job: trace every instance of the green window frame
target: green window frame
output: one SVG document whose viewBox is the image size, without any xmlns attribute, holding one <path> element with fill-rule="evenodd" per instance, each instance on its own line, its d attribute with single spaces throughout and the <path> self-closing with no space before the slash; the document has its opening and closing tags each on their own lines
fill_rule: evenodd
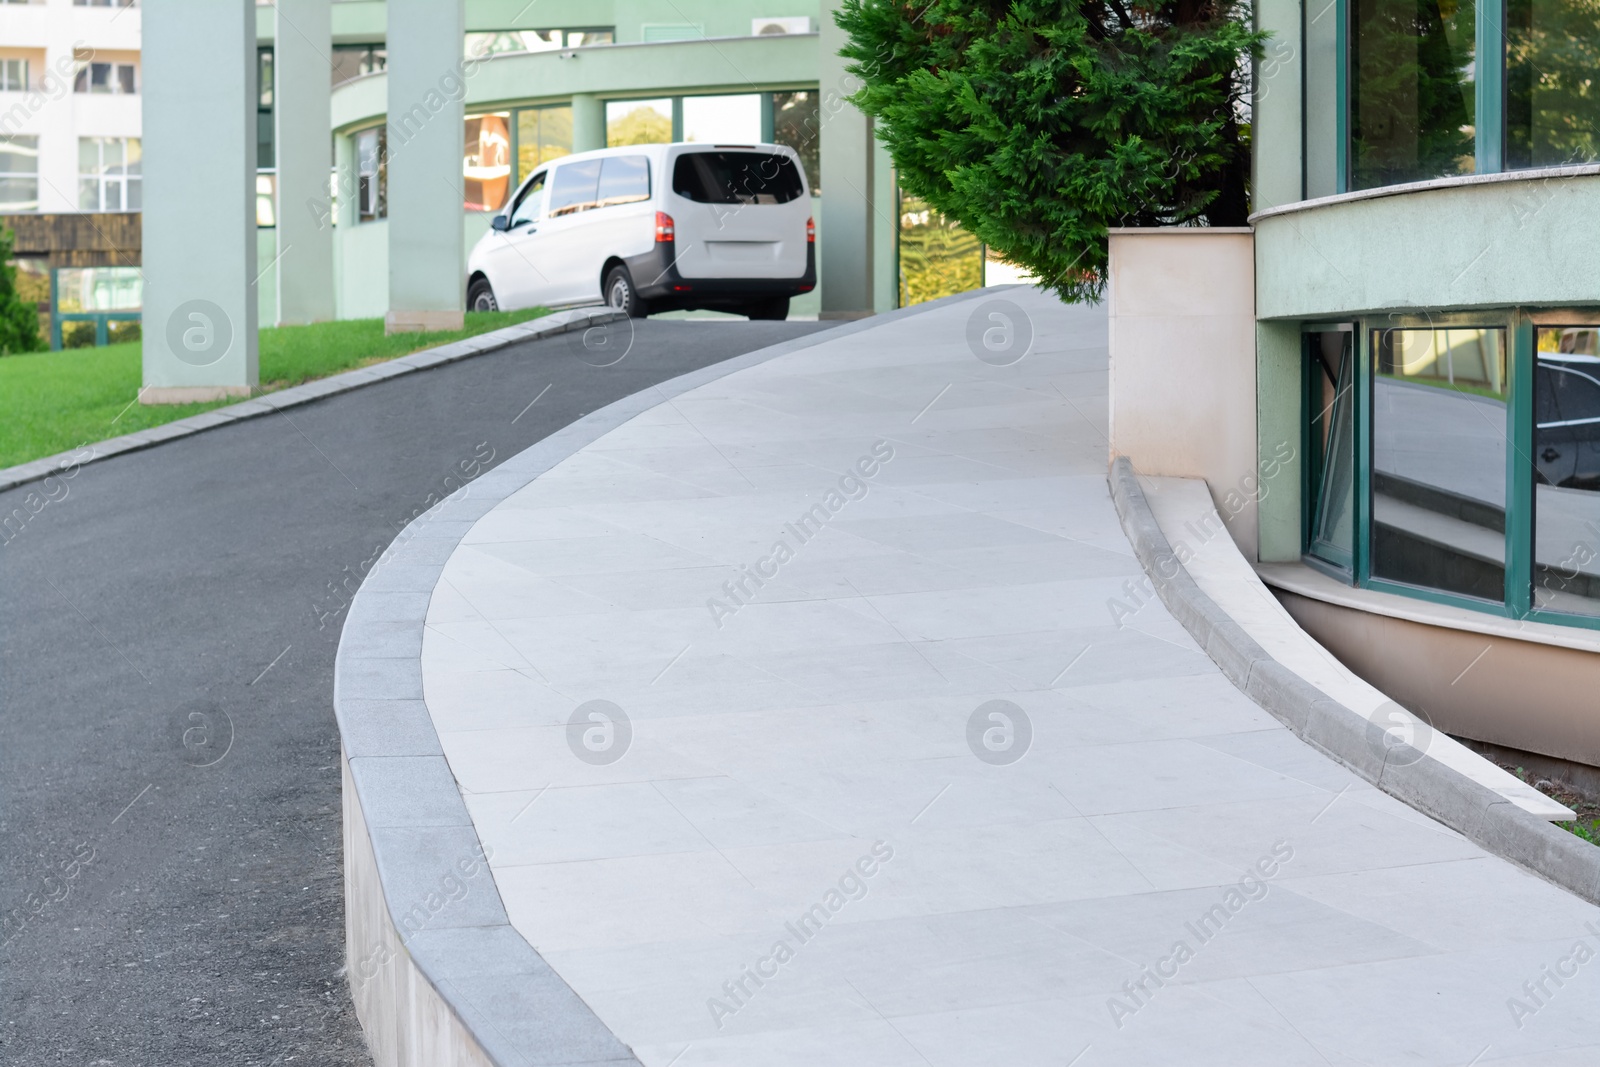
<svg viewBox="0 0 1600 1067">
<path fill-rule="evenodd" d="M 1354 587 L 1390 593 L 1508 618 L 1600 630 L 1600 617 L 1538 608 L 1534 602 L 1535 517 L 1534 398 L 1537 329 L 1540 324 L 1600 323 L 1600 317 L 1592 308 L 1542 312 L 1535 316 L 1522 309 L 1501 309 L 1422 316 L 1398 312 L 1379 318 L 1362 318 L 1348 324 L 1302 323 L 1302 454 L 1309 458 L 1302 466 L 1302 560 L 1308 565 Z M 1504 525 L 1504 597 L 1501 603 L 1373 575 L 1372 536 L 1374 503 L 1375 337 L 1386 329 L 1488 328 L 1505 330 L 1507 377 L 1506 519 Z M 1352 440 L 1354 471 L 1353 546 L 1347 563 L 1314 542 L 1325 461 L 1312 426 L 1321 401 L 1320 369 L 1312 364 L 1311 336 L 1347 327 L 1352 332 L 1354 431 Z"/>
</svg>

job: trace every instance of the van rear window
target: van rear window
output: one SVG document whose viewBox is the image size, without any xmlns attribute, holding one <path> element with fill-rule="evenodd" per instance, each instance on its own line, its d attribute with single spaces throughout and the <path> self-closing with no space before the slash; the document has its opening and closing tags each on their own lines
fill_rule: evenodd
<svg viewBox="0 0 1600 1067">
<path fill-rule="evenodd" d="M 789 157 L 773 153 L 750 151 L 711 151 L 684 153 L 677 158 L 673 175 L 673 189 L 675 193 L 695 202 L 721 204 L 783 204 L 797 199 L 805 192 L 799 170 Z"/>
</svg>

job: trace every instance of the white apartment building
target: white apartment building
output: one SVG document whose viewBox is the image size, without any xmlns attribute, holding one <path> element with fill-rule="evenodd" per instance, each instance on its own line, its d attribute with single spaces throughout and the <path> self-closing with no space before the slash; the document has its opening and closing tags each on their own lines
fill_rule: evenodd
<svg viewBox="0 0 1600 1067">
<path fill-rule="evenodd" d="M 141 23 L 137 0 L 0 0 L 0 212 L 138 211 L 141 205 L 140 162 Z"/>
</svg>

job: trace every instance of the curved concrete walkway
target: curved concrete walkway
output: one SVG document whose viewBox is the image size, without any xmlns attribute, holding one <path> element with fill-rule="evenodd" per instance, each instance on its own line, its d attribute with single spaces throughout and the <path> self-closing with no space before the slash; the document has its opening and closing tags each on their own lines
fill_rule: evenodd
<svg viewBox="0 0 1600 1067">
<path fill-rule="evenodd" d="M 1140 573 L 1106 493 L 1105 316 L 1013 289 L 828 339 L 667 400 L 574 454 L 481 517 L 452 554 L 432 595 L 421 657 L 427 707 L 515 928 L 648 1067 L 1149 1064 L 1594 1064 L 1600 1057 L 1600 911 L 1471 845 L 1309 749 L 1233 687 L 1156 601 L 1117 626 L 1106 604 Z M 1020 304 L 1035 338 L 1020 362 L 983 348 L 1005 337 L 988 299 Z"/>
</svg>

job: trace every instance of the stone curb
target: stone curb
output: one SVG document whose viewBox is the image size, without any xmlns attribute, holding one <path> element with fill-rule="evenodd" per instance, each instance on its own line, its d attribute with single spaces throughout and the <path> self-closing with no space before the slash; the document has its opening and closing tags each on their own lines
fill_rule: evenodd
<svg viewBox="0 0 1600 1067">
<path fill-rule="evenodd" d="M 382 381 L 505 348 L 509 345 L 559 334 L 618 319 L 622 315 L 608 308 L 581 308 L 552 314 L 370 366 L 339 373 L 213 410 L 0 470 L 0 493 L 57 474 L 70 479 L 84 464 L 143 449 L 168 441 L 350 391 Z"/>
<path fill-rule="evenodd" d="M 349 607 L 336 658 L 334 704 L 345 759 L 375 859 L 385 905 L 392 923 L 415 905 L 449 859 L 480 843 L 425 706 L 420 661 L 421 638 L 433 589 L 449 557 L 475 521 L 541 475 L 628 420 L 693 389 L 774 358 L 1012 286 L 999 286 L 957 295 L 841 325 L 702 368 L 614 402 L 566 426 L 469 483 L 407 526 L 366 576 Z M 639 1064 L 637 1059 L 511 925 L 493 880 L 467 907 L 442 910 L 421 930 L 401 939 L 403 950 L 492 1064 L 517 1065 Z M 395 1012 L 425 1012 L 425 1005 L 394 1004 Z M 356 908 L 346 881 L 347 913 Z"/>
<path fill-rule="evenodd" d="M 1600 904 L 1600 849 L 1529 813 L 1426 753 L 1408 745 L 1386 742 L 1379 727 L 1278 663 L 1202 590 L 1183 566 L 1153 515 L 1128 457 L 1115 458 L 1107 479 L 1125 534 L 1164 604 L 1235 685 L 1302 739 L 1383 791 L 1458 832 L 1476 844 L 1572 892 L 1590 903 Z"/>
</svg>

